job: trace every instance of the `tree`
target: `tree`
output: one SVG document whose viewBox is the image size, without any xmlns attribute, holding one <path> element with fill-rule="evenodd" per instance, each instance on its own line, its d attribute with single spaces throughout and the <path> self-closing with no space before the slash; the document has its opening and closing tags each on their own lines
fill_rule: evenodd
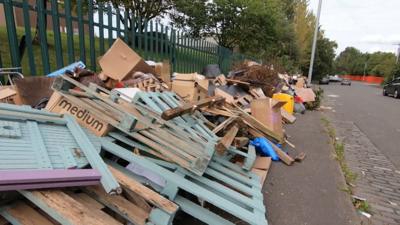
<svg viewBox="0 0 400 225">
<path fill-rule="evenodd" d="M 367 65 L 368 65 L 367 69 L 367 73 L 371 75 L 375 75 L 379 76 L 390 77 L 392 73 L 392 72 L 395 68 L 396 64 L 396 58 L 395 54 L 386 52 L 375 52 L 373 53 L 368 55 Z"/>
<path fill-rule="evenodd" d="M 357 49 L 353 47 L 347 47 L 344 51 L 339 54 L 335 61 L 336 68 L 336 72 L 342 74 L 350 74 L 359 75 L 363 74 L 370 75 L 382 76 L 387 78 L 393 76 L 393 72 L 396 66 L 396 58 L 395 54 L 391 53 L 384 52 L 364 53 Z"/>
<path fill-rule="evenodd" d="M 221 45 L 230 49 L 236 49 L 246 53 L 253 53 L 259 56 L 264 55 L 268 52 L 278 49 L 275 44 L 279 42 L 278 33 L 278 21 L 283 18 L 281 5 L 280 1 L 276 0 L 264 1 L 266 0 L 216 0 L 212 1 L 202 0 L 195 0 L 189 2 L 185 0 L 174 0 L 174 10 L 171 16 L 173 23 L 179 27 L 184 29 L 195 37 L 213 37 Z"/>
<path fill-rule="evenodd" d="M 142 32 L 145 26 L 146 22 L 159 16 L 162 16 L 168 12 L 172 7 L 172 0 L 95 0 L 94 3 L 98 5 L 98 4 L 111 3 L 114 8 L 123 8 L 128 11 L 128 21 L 127 28 L 130 32 L 133 28 L 136 31 Z M 121 14 L 121 18 L 125 18 L 122 16 Z"/>
<path fill-rule="evenodd" d="M 313 80 L 317 80 L 329 74 L 332 74 L 334 71 L 335 49 L 337 48 L 337 44 L 336 42 L 324 37 L 322 35 L 318 38 L 317 42 L 317 46 L 314 63 L 313 72 Z M 301 69 L 303 72 L 303 74 L 307 74 L 309 69 L 310 64 L 309 60 L 307 63 L 301 65 Z M 311 50 L 309 50 L 307 55 L 311 58 Z"/>
<path fill-rule="evenodd" d="M 315 25 L 315 16 L 308 9 L 308 1 L 304 0 L 295 0 L 295 7 L 293 21 L 295 36 L 296 45 L 298 46 L 298 62 L 300 67 L 305 68 L 309 64 L 310 58 L 310 53 L 313 36 L 314 29 Z"/>
<path fill-rule="evenodd" d="M 337 73 L 342 74 L 351 74 L 360 75 L 364 73 L 364 69 L 368 59 L 368 55 L 364 54 L 359 50 L 353 47 L 347 47 L 345 50 L 340 53 L 335 62 L 336 70 Z"/>
</svg>

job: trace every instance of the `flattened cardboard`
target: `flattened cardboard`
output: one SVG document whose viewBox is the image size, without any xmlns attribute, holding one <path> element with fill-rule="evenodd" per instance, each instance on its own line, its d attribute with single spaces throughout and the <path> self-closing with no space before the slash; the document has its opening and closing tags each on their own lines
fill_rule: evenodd
<svg viewBox="0 0 400 225">
<path fill-rule="evenodd" d="M 26 105 L 35 106 L 42 100 L 45 99 L 49 99 L 53 93 L 53 91 L 51 88 L 55 78 L 47 77 L 26 77 L 28 78 L 14 80 L 16 81 L 15 82 L 16 89 L 18 93 L 22 104 Z"/>
<path fill-rule="evenodd" d="M 300 97 L 305 102 L 311 102 L 315 101 L 316 96 L 315 94 L 311 88 L 299 88 L 295 87 L 295 89 L 296 95 Z"/>
<path fill-rule="evenodd" d="M 75 117 L 78 123 L 89 130 L 97 136 L 103 136 L 107 134 L 112 128 L 112 126 L 95 115 L 91 113 L 89 109 L 74 104 L 66 98 L 56 92 L 54 92 L 49 101 L 45 109 L 51 112 L 63 114 L 69 114 Z"/>
<path fill-rule="evenodd" d="M 265 170 L 268 170 L 271 164 L 271 157 L 269 157 L 257 156 L 255 162 L 253 166 L 253 168 Z"/>
<path fill-rule="evenodd" d="M 9 86 L 3 86 L 1 87 L 0 88 L 0 103 L 6 103 L 20 105 L 22 104 L 19 96 L 18 92 L 13 89 L 13 87 Z"/>
<path fill-rule="evenodd" d="M 282 105 L 286 102 L 279 102 L 267 97 L 268 98 L 262 99 L 256 99 L 251 102 L 251 113 L 255 118 L 277 134 L 281 136 L 283 136 L 283 129 L 282 122 L 281 109 Z"/>
<path fill-rule="evenodd" d="M 122 40 L 118 38 L 107 52 L 103 55 L 99 61 L 100 66 L 106 76 L 111 78 L 115 80 L 121 81 L 125 79 L 129 75 L 135 72 L 139 71 L 144 73 L 148 73 L 155 74 L 154 69 L 150 66 L 135 52 Z"/>
</svg>

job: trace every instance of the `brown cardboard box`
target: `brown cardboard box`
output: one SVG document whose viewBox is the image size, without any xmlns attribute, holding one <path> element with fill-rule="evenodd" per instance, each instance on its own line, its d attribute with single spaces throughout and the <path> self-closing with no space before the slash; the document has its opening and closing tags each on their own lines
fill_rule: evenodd
<svg viewBox="0 0 400 225">
<path fill-rule="evenodd" d="M 144 73 L 148 73 L 155 74 L 154 69 L 147 64 L 143 59 L 126 44 L 122 40 L 118 38 L 107 52 L 103 55 L 99 61 L 100 66 L 103 70 L 103 74 L 115 80 L 121 81 L 125 79 L 129 75 L 135 72 L 139 71 Z"/>
<path fill-rule="evenodd" d="M 184 99 L 184 100 L 189 102 L 198 101 L 207 97 L 208 95 L 208 91 L 204 90 L 197 82 L 191 81 L 186 81 L 174 80 L 172 83 L 172 90 L 175 92 Z"/>
<path fill-rule="evenodd" d="M 19 96 L 18 92 L 14 90 L 14 88 L 10 86 L 1 86 L 0 89 L 0 103 L 6 103 L 20 105 L 22 104 Z"/>
<path fill-rule="evenodd" d="M 171 66 L 168 60 L 165 60 L 161 63 L 157 63 L 155 66 L 155 75 L 157 75 L 163 82 L 167 84 L 170 89 L 171 87 Z"/>
<path fill-rule="evenodd" d="M 70 100 L 56 92 L 54 92 L 49 101 L 46 107 L 47 110 L 53 112 L 63 114 L 69 114 L 75 117 L 79 124 L 89 130 L 97 136 L 103 136 L 107 134 L 112 128 L 112 126 L 97 116 L 90 112 L 89 108 L 84 107 L 73 104 Z"/>
<path fill-rule="evenodd" d="M 185 100 L 191 102 L 200 100 L 207 97 L 208 95 L 208 89 L 209 81 L 203 78 L 205 77 L 196 73 L 188 74 L 180 74 L 176 73 L 174 74 L 175 78 L 172 84 L 172 90 L 175 92 Z"/>
<path fill-rule="evenodd" d="M 316 96 L 312 89 L 310 88 L 301 88 L 295 87 L 295 91 L 297 96 L 298 96 L 305 102 L 311 102 L 315 101 Z"/>
<path fill-rule="evenodd" d="M 268 98 L 262 99 L 256 99 L 251 102 L 251 113 L 255 118 L 277 134 L 281 136 L 283 136 L 283 128 L 282 124 L 281 107 L 287 102 L 283 102 L 277 101 L 267 97 Z"/>
</svg>

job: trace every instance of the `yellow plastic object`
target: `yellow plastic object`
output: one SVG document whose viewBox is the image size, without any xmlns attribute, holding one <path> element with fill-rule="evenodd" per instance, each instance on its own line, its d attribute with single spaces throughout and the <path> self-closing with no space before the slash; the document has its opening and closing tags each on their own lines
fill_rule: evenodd
<svg viewBox="0 0 400 225">
<path fill-rule="evenodd" d="M 288 94 L 280 93 L 276 93 L 278 94 L 274 94 L 272 98 L 275 100 L 280 101 L 285 101 L 286 103 L 282 108 L 288 112 L 289 114 L 293 114 L 294 108 L 294 97 Z"/>
</svg>

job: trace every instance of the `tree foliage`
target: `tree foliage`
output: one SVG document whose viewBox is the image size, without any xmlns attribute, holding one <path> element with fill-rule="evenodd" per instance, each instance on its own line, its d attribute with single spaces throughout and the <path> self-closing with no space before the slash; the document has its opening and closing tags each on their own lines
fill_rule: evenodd
<svg viewBox="0 0 400 225">
<path fill-rule="evenodd" d="M 277 26 L 279 18 L 277 7 L 279 7 L 278 1 L 244 0 L 213 0 L 215 1 L 199 0 L 190 1 L 182 0 L 174 0 L 175 9 L 171 16 L 174 25 L 184 29 L 195 37 L 214 37 L 220 45 L 232 49 L 238 49 L 245 52 L 249 52 L 261 54 L 267 50 L 267 47 L 272 46 L 276 40 L 277 32 Z M 263 48 L 259 47 L 263 44 Z"/>
<path fill-rule="evenodd" d="M 144 29 L 146 21 L 148 21 L 157 17 L 165 15 L 172 7 L 173 0 L 95 0 L 94 3 L 98 5 L 98 4 L 111 3 L 114 8 L 123 8 L 130 13 L 128 13 L 128 31 L 133 29 L 137 31 L 141 31 Z"/>
<path fill-rule="evenodd" d="M 353 47 L 347 47 L 344 51 L 339 54 L 335 61 L 336 72 L 340 74 L 346 74 L 363 75 L 364 73 L 367 75 L 373 75 L 385 77 L 391 77 L 396 68 L 396 56 L 392 53 L 385 52 L 363 53 L 359 50 Z"/>
</svg>

